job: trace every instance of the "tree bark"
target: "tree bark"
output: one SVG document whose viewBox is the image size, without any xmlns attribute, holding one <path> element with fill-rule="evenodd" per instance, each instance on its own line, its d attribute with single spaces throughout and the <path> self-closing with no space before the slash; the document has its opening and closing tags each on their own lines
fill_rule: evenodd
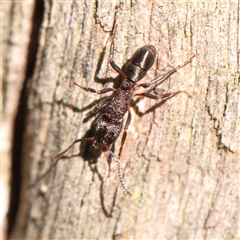
<svg viewBox="0 0 240 240">
<path fill-rule="evenodd" d="M 21 166 L 19 154 L 21 151 L 24 120 L 20 117 L 23 112 L 24 106 L 23 96 L 24 88 L 27 79 L 31 70 L 31 64 L 28 64 L 32 59 L 33 54 L 29 51 L 31 43 L 30 38 L 31 38 L 32 20 L 34 6 L 34 2 L 25 2 L 25 5 L 11 1 L 1 2 L 1 67 L 1 121 L 1 228 L 1 235 L 2 239 L 5 239 L 7 235 L 7 228 L 11 228 L 14 224 L 15 213 L 17 212 L 20 196 L 20 166 Z M 19 120 L 18 127 L 14 124 Z"/>
<path fill-rule="evenodd" d="M 108 1 L 46 1 L 34 75 L 29 85 L 28 110 L 23 144 L 21 201 L 15 224 L 10 235 L 11 239 L 140 239 L 208 239 L 212 238 L 227 239 L 238 238 L 237 229 L 239 221 L 239 171 L 240 141 L 239 98 L 240 92 L 239 63 L 239 2 L 231 3 L 186 3 L 151 1 L 147 3 L 126 1 L 119 3 L 114 56 L 114 61 L 121 67 L 137 48 L 151 43 L 158 50 L 156 63 L 141 82 L 148 82 L 156 76 L 170 70 L 196 53 L 195 59 L 159 86 L 168 92 L 183 90 L 189 93 L 192 97 L 182 93 L 160 105 L 158 101 L 143 98 L 137 104 L 138 111 L 145 112 L 149 109 L 154 109 L 140 116 L 132 109 L 132 120 L 122 154 L 121 161 L 125 181 L 133 197 L 126 196 L 119 184 L 115 162 L 110 158 L 108 153 L 100 153 L 87 144 L 76 145 L 59 160 L 54 161 L 53 156 L 63 150 L 75 140 L 92 134 L 90 130 L 94 118 L 86 118 L 86 114 L 97 100 L 101 99 L 103 95 L 88 93 L 74 86 L 69 80 L 74 80 L 80 85 L 98 89 L 117 85 L 116 74 L 109 65 L 110 34 L 114 20 L 115 3 Z M 118 151 L 121 141 L 119 137 L 114 147 L 114 153 Z"/>
</svg>

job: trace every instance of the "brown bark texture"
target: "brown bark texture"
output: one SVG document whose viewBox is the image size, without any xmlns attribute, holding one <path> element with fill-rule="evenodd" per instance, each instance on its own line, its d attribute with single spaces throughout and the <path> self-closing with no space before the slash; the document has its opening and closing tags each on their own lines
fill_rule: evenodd
<svg viewBox="0 0 240 240">
<path fill-rule="evenodd" d="M 27 117 L 23 142 L 21 199 L 15 223 L 10 235 L 10 239 L 192 239 L 232 239 L 238 237 L 239 209 L 240 107 L 240 84 L 239 65 L 240 49 L 239 2 L 221 2 L 122 1 L 58 1 L 45 0 L 44 5 L 44 15 L 39 38 L 39 44 L 34 74 L 28 85 Z M 113 25 L 115 5 L 119 5 L 115 42 L 114 61 L 121 67 L 137 48 L 150 44 L 154 45 L 157 50 L 157 60 L 152 68 L 141 82 L 148 82 L 156 76 L 168 71 L 187 60 L 191 55 L 196 54 L 192 62 L 180 70 L 158 87 L 168 92 L 183 90 L 189 93 L 192 97 L 182 93 L 162 103 L 152 99 L 142 98 L 136 101 L 136 106 L 131 108 L 132 119 L 121 157 L 121 166 L 126 184 L 133 195 L 132 199 L 124 194 L 118 179 L 116 165 L 107 152 L 101 153 L 88 144 L 77 144 L 59 160 L 54 161 L 52 157 L 71 144 L 73 140 L 85 137 L 91 137 L 91 124 L 95 118 L 87 118 L 86 114 L 98 100 L 110 94 L 100 95 L 86 92 L 73 85 L 69 80 L 73 80 L 82 86 L 100 89 L 107 87 L 117 86 L 116 73 L 109 65 L 110 33 Z M 117 154 L 121 141 L 119 136 L 112 150 Z"/>
<path fill-rule="evenodd" d="M 25 4 L 17 4 L 14 2 L 6 1 L 1 3 L 1 60 L 1 102 L 0 106 L 1 110 L 1 186 L 1 224 L 2 230 L 1 235 L 2 239 L 6 239 L 7 227 L 7 221 L 6 214 L 11 215 L 11 211 L 16 212 L 17 204 L 9 204 L 10 200 L 9 196 L 12 195 L 12 199 L 18 201 L 19 191 L 16 190 L 16 183 L 11 179 L 11 175 L 19 176 L 20 168 L 19 157 L 15 158 L 16 160 L 15 164 L 10 160 L 14 158 L 12 153 L 13 143 L 12 144 L 14 138 L 20 150 L 22 139 L 16 137 L 16 133 L 14 125 L 17 118 L 18 112 L 21 112 L 22 106 L 20 101 L 25 80 L 25 75 L 27 71 L 28 51 L 31 33 L 32 21 L 34 2 L 25 2 Z M 21 129 L 24 122 L 23 121 L 19 125 Z M 12 205 L 11 210 L 7 211 L 10 205 Z"/>
</svg>

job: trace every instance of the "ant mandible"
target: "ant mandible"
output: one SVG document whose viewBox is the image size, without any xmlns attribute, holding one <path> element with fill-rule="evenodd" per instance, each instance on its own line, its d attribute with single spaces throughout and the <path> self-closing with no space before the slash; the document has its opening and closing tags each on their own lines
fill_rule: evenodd
<svg viewBox="0 0 240 240">
<path fill-rule="evenodd" d="M 133 55 L 124 65 L 122 69 L 113 61 L 114 49 L 114 39 L 117 27 L 118 8 L 116 7 L 115 11 L 113 27 L 111 34 L 110 59 L 110 66 L 121 76 L 122 82 L 118 88 L 105 88 L 101 90 L 96 90 L 92 88 L 83 87 L 74 82 L 72 83 L 85 91 L 99 94 L 103 94 L 109 92 L 113 92 L 112 96 L 108 97 L 103 100 L 104 102 L 102 109 L 95 107 L 93 112 L 101 111 L 101 112 L 93 123 L 93 136 L 89 138 L 83 138 L 73 141 L 71 145 L 54 157 L 54 159 L 58 159 L 64 155 L 68 151 L 78 142 L 93 142 L 94 147 L 99 148 L 102 152 L 107 151 L 115 161 L 117 163 L 119 180 L 125 193 L 132 197 L 132 195 L 125 184 L 121 173 L 120 160 L 121 153 L 127 136 L 127 130 L 131 121 L 130 102 L 133 98 L 135 96 L 147 97 L 153 99 L 167 99 L 185 91 L 179 91 L 167 93 L 163 93 L 162 95 L 155 95 L 148 92 L 136 93 L 134 92 L 140 88 L 148 88 L 151 86 L 155 86 L 160 84 L 168 78 L 179 69 L 191 62 L 195 55 L 194 55 L 185 62 L 170 71 L 155 78 L 148 83 L 137 84 L 137 82 L 143 78 L 154 63 L 156 56 L 156 48 L 152 45 L 146 45 L 135 51 Z M 110 150 L 111 146 L 115 141 L 119 135 L 122 128 L 124 115 L 128 113 L 127 119 L 123 131 L 119 153 L 118 152 L 118 157 Z"/>
</svg>

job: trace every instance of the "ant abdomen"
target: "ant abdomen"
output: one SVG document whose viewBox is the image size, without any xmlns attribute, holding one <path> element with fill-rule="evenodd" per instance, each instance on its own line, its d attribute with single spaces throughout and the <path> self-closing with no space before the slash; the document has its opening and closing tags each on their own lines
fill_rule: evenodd
<svg viewBox="0 0 240 240">
<path fill-rule="evenodd" d="M 152 66 L 155 60 L 156 54 L 156 48 L 152 45 L 146 45 L 135 51 L 135 52 L 131 58 L 125 64 L 122 69 L 123 73 L 131 80 L 135 82 L 139 81 L 140 80 L 145 76 L 147 72 Z"/>
<path fill-rule="evenodd" d="M 111 123 L 103 116 L 105 115 L 100 115 L 95 121 L 93 125 L 94 135 L 94 146 L 101 149 L 101 151 L 107 151 L 107 148 L 105 147 L 109 147 L 110 149 L 111 144 L 115 141 L 119 134 L 121 130 L 122 126 L 122 122 L 116 123 Z"/>
</svg>

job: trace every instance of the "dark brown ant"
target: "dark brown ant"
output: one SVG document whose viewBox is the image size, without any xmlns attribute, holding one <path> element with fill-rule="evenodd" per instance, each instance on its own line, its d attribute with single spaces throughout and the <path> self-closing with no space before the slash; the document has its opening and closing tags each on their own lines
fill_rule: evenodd
<svg viewBox="0 0 240 240">
<path fill-rule="evenodd" d="M 139 93 L 133 93 L 140 88 L 147 88 L 161 84 L 164 81 L 171 75 L 179 69 L 191 62 L 195 55 L 194 55 L 185 62 L 170 71 L 155 78 L 148 83 L 137 84 L 137 82 L 143 78 L 154 63 L 156 56 L 156 48 L 151 45 L 144 46 L 136 51 L 133 55 L 124 65 L 122 69 L 117 66 L 113 59 L 114 49 L 114 38 L 117 26 L 116 22 L 117 18 L 117 10 L 114 17 L 114 23 L 111 36 L 110 57 L 110 64 L 115 71 L 121 76 L 122 82 L 119 88 L 105 88 L 101 90 L 96 90 L 92 88 L 83 87 L 74 82 L 73 83 L 85 91 L 99 94 L 103 94 L 112 91 L 113 95 L 104 99 L 100 105 L 94 108 L 92 112 L 96 112 L 101 110 L 101 112 L 93 124 L 93 137 L 77 139 L 67 148 L 63 151 L 55 156 L 54 159 L 57 159 L 61 157 L 78 142 L 84 142 L 89 141 L 93 142 L 94 147 L 98 148 L 102 151 L 108 151 L 111 156 L 117 163 L 119 179 L 125 193 L 132 196 L 124 182 L 120 166 L 120 158 L 123 146 L 127 136 L 127 130 L 131 121 L 131 114 L 129 105 L 134 96 L 147 97 L 153 99 L 167 99 L 185 91 L 179 91 L 168 93 L 163 93 L 160 96 L 149 93 L 154 87 L 147 92 Z M 111 146 L 115 141 L 119 135 L 122 128 L 123 116 L 128 112 L 127 120 L 124 127 L 124 131 L 121 140 L 121 144 L 118 157 L 110 150 Z"/>
</svg>

